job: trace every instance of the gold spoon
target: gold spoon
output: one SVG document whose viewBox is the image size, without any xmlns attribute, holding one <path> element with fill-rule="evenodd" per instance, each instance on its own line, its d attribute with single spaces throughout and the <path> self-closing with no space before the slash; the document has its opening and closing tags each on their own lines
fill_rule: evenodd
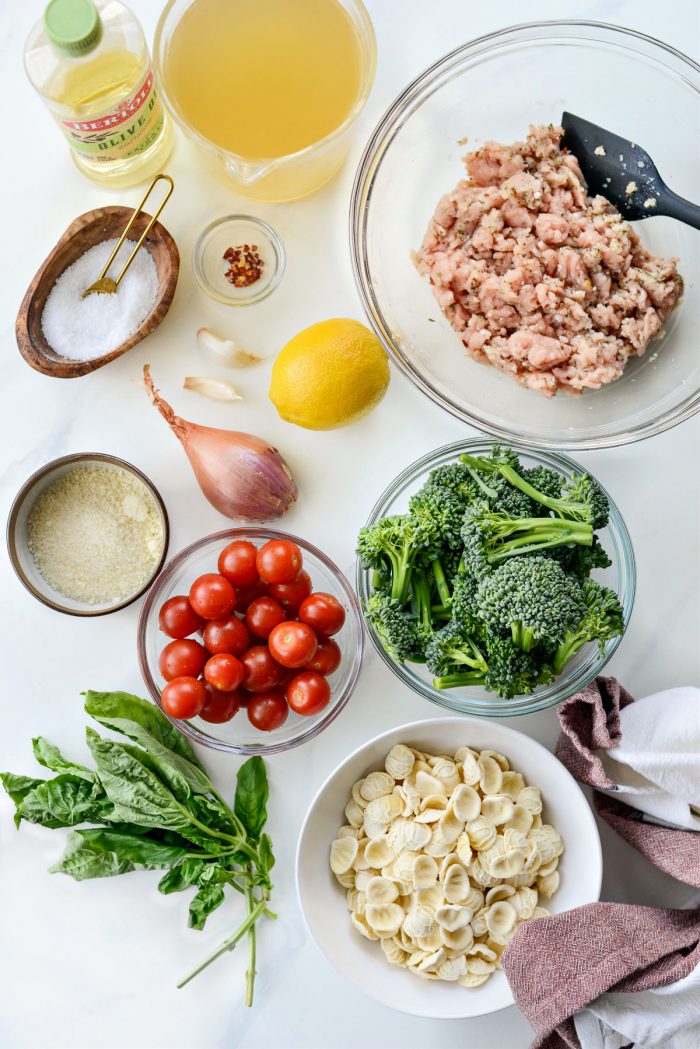
<svg viewBox="0 0 700 1049">
<path fill-rule="evenodd" d="M 174 183 L 171 177 L 161 173 L 154 178 L 134 212 L 129 222 L 96 281 L 87 288 L 82 294 L 83 299 L 92 293 L 111 294 L 116 292 L 119 284 L 158 218 L 174 189 Z M 169 186 L 167 193 L 156 211 L 141 235 L 132 252 L 116 279 L 106 276 L 107 272 L 156 184 L 160 180 L 167 182 Z"/>
</svg>

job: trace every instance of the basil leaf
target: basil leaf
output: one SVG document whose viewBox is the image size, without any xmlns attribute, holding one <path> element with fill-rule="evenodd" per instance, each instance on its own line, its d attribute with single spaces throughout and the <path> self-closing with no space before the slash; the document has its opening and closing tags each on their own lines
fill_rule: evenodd
<svg viewBox="0 0 700 1049">
<path fill-rule="evenodd" d="M 209 864 L 198 881 L 198 890 L 189 907 L 189 927 L 196 929 L 204 929 L 207 918 L 224 900 L 225 895 L 223 886 L 219 883 L 219 877 L 226 874 L 222 871 L 216 871 L 217 864 Z"/>
<path fill-rule="evenodd" d="M 263 834 L 260 839 L 258 850 L 258 866 L 262 873 L 268 874 L 275 864 L 275 859 L 272 848 L 272 843 L 268 834 Z"/>
<path fill-rule="evenodd" d="M 114 808 L 98 783 L 92 784 L 70 773 L 63 773 L 51 780 L 41 781 L 38 786 L 26 793 L 18 805 L 17 813 L 20 818 L 51 828 L 68 827 L 85 822 L 109 822 L 114 815 Z"/>
<path fill-rule="evenodd" d="M 186 812 L 160 778 L 134 753 L 130 753 L 125 746 L 114 741 L 101 739 L 97 733 L 89 727 L 86 732 L 88 744 L 95 760 L 100 778 L 107 795 L 114 806 L 114 818 L 119 821 L 133 823 L 138 826 L 153 827 L 184 831 L 190 825 Z"/>
<path fill-rule="evenodd" d="M 162 844 L 148 836 L 113 830 L 109 828 L 92 828 L 76 832 L 94 848 L 113 853 L 119 859 L 128 861 L 142 869 L 166 869 L 187 855 L 187 848 Z"/>
<path fill-rule="evenodd" d="M 91 690 L 85 693 L 85 711 L 104 726 L 128 736 L 148 749 L 155 744 L 183 758 L 195 768 L 208 784 L 207 789 L 211 789 L 211 785 L 193 748 L 185 736 L 176 729 L 153 703 L 124 692 L 96 692 Z"/>
<path fill-rule="evenodd" d="M 34 756 L 38 763 L 54 772 L 68 771 L 92 783 L 96 782 L 96 775 L 93 771 L 82 765 L 70 761 L 63 756 L 57 747 L 43 737 L 37 737 L 32 740 L 32 745 Z"/>
<path fill-rule="evenodd" d="M 267 819 L 266 805 L 269 792 L 268 783 L 264 764 L 260 756 L 255 756 L 248 759 L 238 771 L 236 791 L 234 805 L 234 812 L 251 838 L 257 839 Z"/>
<path fill-rule="evenodd" d="M 82 837 L 80 832 L 75 831 L 70 833 L 64 854 L 60 860 L 49 869 L 50 873 L 64 873 L 78 880 L 119 875 L 136 868 L 129 860 L 123 859 L 112 853 L 106 852 Z"/>
<path fill-rule="evenodd" d="M 198 793 L 206 793 L 213 789 L 209 778 L 201 767 L 191 746 L 184 736 L 176 730 L 155 705 L 125 693 L 104 693 L 86 692 L 85 710 L 101 724 L 128 737 L 138 743 L 148 752 L 175 770 L 188 784 L 191 789 Z"/>
<path fill-rule="evenodd" d="M 127 752 L 149 769 L 154 775 L 158 777 L 173 794 L 179 802 L 187 803 L 192 796 L 192 791 L 186 778 L 173 766 L 167 761 L 143 749 L 125 743 L 120 745 Z"/>
<path fill-rule="evenodd" d="M 163 877 L 158 884 L 158 889 L 163 895 L 181 891 L 195 884 L 204 870 L 204 861 L 189 856 L 175 865 Z"/>
<path fill-rule="evenodd" d="M 20 804 L 25 796 L 31 791 L 40 786 L 45 781 L 37 778 L 29 777 L 7 772 L 0 774 L 0 779 L 5 790 L 17 808 L 14 815 L 14 820 L 16 827 L 19 827 L 22 819 L 22 815 L 20 811 Z"/>
</svg>

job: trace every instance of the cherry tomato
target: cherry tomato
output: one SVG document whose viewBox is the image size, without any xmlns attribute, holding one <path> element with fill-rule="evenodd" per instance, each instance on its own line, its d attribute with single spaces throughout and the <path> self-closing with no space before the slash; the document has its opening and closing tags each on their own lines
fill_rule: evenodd
<svg viewBox="0 0 700 1049">
<path fill-rule="evenodd" d="M 239 613 L 244 614 L 251 603 L 259 597 L 267 595 L 268 591 L 267 585 L 263 581 L 258 579 L 258 582 L 253 587 L 237 590 L 237 598 L 236 609 Z"/>
<path fill-rule="evenodd" d="M 284 667 L 293 668 L 301 667 L 314 656 L 317 646 L 317 638 L 312 629 L 305 623 L 294 621 L 277 624 L 271 632 L 268 639 L 269 649 L 274 659 Z"/>
<path fill-rule="evenodd" d="M 297 610 L 303 601 L 311 592 L 311 578 L 306 571 L 302 570 L 296 579 L 289 583 L 273 584 L 268 585 L 268 594 L 277 601 L 289 612 Z"/>
<path fill-rule="evenodd" d="M 345 612 L 339 601 L 331 594 L 316 591 L 303 601 L 299 609 L 299 619 L 309 625 L 319 636 L 327 637 L 338 632 L 344 624 L 345 618 Z"/>
<path fill-rule="evenodd" d="M 177 719 L 189 719 L 199 714 L 203 708 L 206 700 L 206 692 L 204 683 L 191 676 L 182 676 L 173 679 L 166 684 L 161 694 L 161 703 L 166 713 Z"/>
<path fill-rule="evenodd" d="M 279 727 L 285 722 L 288 715 L 288 705 L 283 695 L 277 690 L 269 690 L 255 695 L 250 698 L 247 708 L 248 719 L 255 727 L 263 731 L 270 731 Z"/>
<path fill-rule="evenodd" d="M 223 692 L 214 688 L 210 684 L 205 682 L 204 686 L 206 694 L 205 704 L 199 715 L 204 720 L 211 723 L 223 723 L 231 720 L 240 708 L 240 691 Z"/>
<path fill-rule="evenodd" d="M 162 651 L 159 658 L 159 669 L 166 682 L 181 676 L 198 678 L 207 660 L 207 652 L 203 645 L 192 639 L 178 639 L 170 642 Z"/>
<path fill-rule="evenodd" d="M 250 645 L 250 636 L 245 623 L 234 615 L 223 619 L 209 621 L 204 628 L 203 635 L 204 645 L 211 654 L 228 653 L 238 656 Z"/>
<path fill-rule="evenodd" d="M 257 550 L 252 542 L 241 540 L 235 540 L 222 550 L 218 559 L 218 572 L 230 581 L 236 588 L 247 588 L 255 585 L 258 580 L 258 573 L 256 565 Z"/>
<path fill-rule="evenodd" d="M 286 619 L 286 614 L 280 603 L 268 596 L 262 596 L 253 600 L 247 608 L 245 619 L 246 624 L 253 637 L 267 639 L 272 629 Z"/>
<path fill-rule="evenodd" d="M 239 659 L 229 653 L 223 653 L 211 656 L 204 668 L 204 676 L 206 681 L 216 689 L 225 692 L 233 691 L 239 688 L 243 680 L 244 672 L 243 666 Z"/>
<path fill-rule="evenodd" d="M 168 599 L 161 608 L 159 614 L 159 624 L 161 631 L 171 638 L 182 639 L 187 637 L 198 630 L 202 624 L 202 619 L 193 609 L 187 597 L 182 594 Z"/>
<path fill-rule="evenodd" d="M 336 642 L 331 639 L 328 639 L 319 641 L 315 655 L 304 664 L 304 669 L 311 670 L 326 676 L 332 674 L 339 666 L 341 662 L 341 651 Z"/>
<path fill-rule="evenodd" d="M 301 551 L 297 545 L 289 540 L 272 539 L 265 543 L 257 552 L 257 569 L 261 578 L 269 584 L 278 584 L 289 583 L 296 579 L 302 568 L 302 556 Z"/>
<path fill-rule="evenodd" d="M 189 595 L 190 604 L 196 613 L 204 619 L 209 620 L 215 620 L 229 616 L 232 612 L 236 602 L 236 593 L 230 582 L 219 574 L 210 573 L 200 576 L 192 585 Z"/>
<path fill-rule="evenodd" d="M 263 692 L 274 688 L 279 685 L 283 678 L 283 668 L 275 661 L 266 645 L 259 645 L 250 647 L 240 658 L 244 668 L 243 687 L 252 692 Z"/>
<path fill-rule="evenodd" d="M 318 673 L 311 671 L 304 671 L 291 680 L 287 690 L 287 698 L 290 708 L 302 716 L 311 716 L 317 714 L 326 707 L 330 699 L 331 693 L 330 687 L 325 677 Z"/>
</svg>

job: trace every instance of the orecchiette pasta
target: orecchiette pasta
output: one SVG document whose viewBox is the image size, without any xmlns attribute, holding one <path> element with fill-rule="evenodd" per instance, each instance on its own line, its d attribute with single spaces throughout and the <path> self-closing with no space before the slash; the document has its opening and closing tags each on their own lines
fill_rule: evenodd
<svg viewBox="0 0 700 1049">
<path fill-rule="evenodd" d="M 353 785 L 345 810 L 345 820 L 330 848 L 330 868 L 345 892 L 351 923 L 366 939 L 379 941 L 388 962 L 408 969 L 422 979 L 456 982 L 465 987 L 478 987 L 501 965 L 501 957 L 520 923 L 548 915 L 538 901 L 551 898 L 560 886 L 558 864 L 565 845 L 555 828 L 543 821 L 540 789 L 527 784 L 522 774 L 511 768 L 507 758 L 498 752 L 460 747 L 453 756 L 427 754 L 399 743 L 388 752 L 383 769 L 371 771 Z"/>
</svg>

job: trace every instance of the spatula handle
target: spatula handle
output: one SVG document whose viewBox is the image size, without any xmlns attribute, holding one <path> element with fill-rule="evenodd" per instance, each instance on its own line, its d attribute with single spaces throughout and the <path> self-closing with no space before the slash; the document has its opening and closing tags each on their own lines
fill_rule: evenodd
<svg viewBox="0 0 700 1049">
<path fill-rule="evenodd" d="M 695 228 L 700 230 L 700 206 L 694 204 L 678 195 L 664 185 L 661 195 L 657 199 L 657 205 L 651 214 L 662 214 L 679 220 Z"/>
</svg>

